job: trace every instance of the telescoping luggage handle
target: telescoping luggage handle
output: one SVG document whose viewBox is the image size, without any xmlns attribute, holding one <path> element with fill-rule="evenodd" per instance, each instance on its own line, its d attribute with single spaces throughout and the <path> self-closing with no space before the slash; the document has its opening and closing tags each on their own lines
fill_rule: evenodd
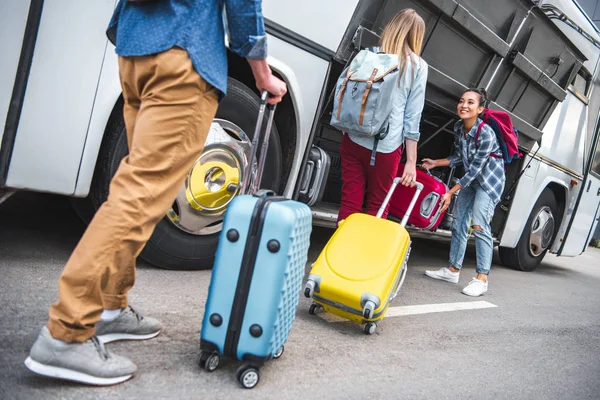
<svg viewBox="0 0 600 400">
<path fill-rule="evenodd" d="M 244 180 L 242 193 L 249 194 L 253 194 L 257 192 L 260 186 L 264 170 L 265 162 L 274 114 L 276 108 L 276 104 L 268 104 L 267 101 L 269 95 L 267 91 L 263 91 L 261 97 L 261 102 L 251 147 L 251 153 L 248 162 L 248 171 L 247 178 Z M 267 108 L 267 120 L 265 129 L 263 134 L 262 128 L 265 111 Z M 254 163 L 257 156 L 257 151 L 260 145 L 261 148 L 258 157 L 258 163 Z"/>
<path fill-rule="evenodd" d="M 416 191 L 411 201 L 401 222 L 401 226 L 405 227 L 408 221 L 408 219 L 415 205 L 420 194 L 423 189 L 423 184 L 415 181 Z M 400 183 L 401 179 L 400 177 L 396 177 L 393 181 L 392 185 L 385 198 L 376 216 L 376 217 L 381 218 L 383 214 L 385 209 L 389 202 L 393 193 L 396 188 L 396 186 Z"/>
</svg>

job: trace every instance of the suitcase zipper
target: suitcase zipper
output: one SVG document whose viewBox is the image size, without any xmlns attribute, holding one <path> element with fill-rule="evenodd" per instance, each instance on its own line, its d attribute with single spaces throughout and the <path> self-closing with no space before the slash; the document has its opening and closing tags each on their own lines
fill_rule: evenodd
<svg viewBox="0 0 600 400">
<path fill-rule="evenodd" d="M 250 286 L 255 267 L 255 263 L 259 248 L 260 241 L 262 233 L 263 224 L 269 204 L 276 199 L 270 198 L 261 198 L 255 206 L 251 220 L 248 237 L 244 251 L 237 284 L 235 292 L 235 296 L 230 316 L 230 320 L 226 336 L 224 348 L 224 354 L 231 356 L 236 357 L 238 343 L 240 338 L 242 325 L 249 293 Z"/>
</svg>

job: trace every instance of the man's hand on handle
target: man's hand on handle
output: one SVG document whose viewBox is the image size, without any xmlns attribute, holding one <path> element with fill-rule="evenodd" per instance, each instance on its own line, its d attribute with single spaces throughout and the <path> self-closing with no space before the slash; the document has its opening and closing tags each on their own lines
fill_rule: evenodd
<svg viewBox="0 0 600 400">
<path fill-rule="evenodd" d="M 268 99 L 268 104 L 274 104 L 279 103 L 287 92 L 287 84 L 272 74 L 272 72 L 266 61 L 267 60 L 247 59 L 253 73 L 256 83 L 256 85 L 260 92 L 266 90 L 270 95 Z"/>
</svg>

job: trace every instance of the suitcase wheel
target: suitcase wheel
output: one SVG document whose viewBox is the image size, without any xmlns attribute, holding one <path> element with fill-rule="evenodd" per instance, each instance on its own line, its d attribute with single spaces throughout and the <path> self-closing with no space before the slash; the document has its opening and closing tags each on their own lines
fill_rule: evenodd
<svg viewBox="0 0 600 400">
<path fill-rule="evenodd" d="M 304 293 L 305 297 L 310 298 L 312 297 L 315 289 L 315 282 L 311 280 L 308 280 L 305 286 L 305 288 Z"/>
<path fill-rule="evenodd" d="M 306 286 L 304 293 L 305 297 L 310 298 L 312 297 L 311 288 L 307 287 Z"/>
<path fill-rule="evenodd" d="M 204 368 L 206 360 L 209 354 L 210 353 L 208 353 L 201 351 L 198 356 L 197 359 L 197 364 L 202 368 Z"/>
<path fill-rule="evenodd" d="M 284 346 L 282 345 L 279 349 L 273 356 L 274 359 L 277 359 L 281 357 L 284 352 Z"/>
<path fill-rule="evenodd" d="M 370 335 L 374 334 L 376 330 L 377 325 L 374 323 L 370 323 L 370 322 L 365 324 L 364 330 L 363 330 L 365 334 Z"/>
<path fill-rule="evenodd" d="M 363 310 L 363 317 L 367 319 L 368 319 L 372 318 L 374 310 L 375 310 L 376 306 L 376 304 L 372 301 L 370 300 L 366 302 L 364 307 Z"/>
<path fill-rule="evenodd" d="M 309 314 L 312 315 L 316 315 L 317 312 L 321 306 L 315 303 L 312 303 L 309 309 Z"/>
<path fill-rule="evenodd" d="M 220 363 L 220 355 L 215 353 L 212 353 L 207 356 L 205 361 L 204 362 L 204 369 L 209 372 L 211 372 L 215 371 L 218 367 Z M 201 361 L 202 359 L 202 354 L 201 356 Z"/>
<path fill-rule="evenodd" d="M 251 389 L 255 387 L 259 383 L 260 375 L 258 369 L 247 365 L 242 365 L 238 370 L 236 375 L 239 382 L 243 388 L 247 389 Z"/>
</svg>

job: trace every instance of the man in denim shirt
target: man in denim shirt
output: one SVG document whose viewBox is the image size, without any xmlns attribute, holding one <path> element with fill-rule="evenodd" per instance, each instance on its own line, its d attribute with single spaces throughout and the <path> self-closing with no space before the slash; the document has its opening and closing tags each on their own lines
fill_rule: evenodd
<svg viewBox="0 0 600 400">
<path fill-rule="evenodd" d="M 32 348 L 26 364 L 30 370 L 43 375 L 97 385 L 112 385 L 133 377 L 137 367 L 128 359 L 111 354 L 102 343 L 125 339 L 148 339 L 160 334 L 161 326 L 157 320 L 144 317 L 128 305 L 127 292 L 133 286 L 135 277 L 135 260 L 154 230 L 155 226 L 172 204 L 192 165 L 201 153 L 219 102 L 227 92 L 227 60 L 223 11 L 225 5 L 230 50 L 247 59 L 253 72 L 259 90 L 266 90 L 272 94 L 269 102 L 278 103 L 286 92 L 286 84 L 273 76 L 266 62 L 267 46 L 260 0 L 120 0 L 106 33 L 119 54 L 119 69 L 124 101 L 124 114 L 129 150 L 129 154 L 121 163 L 111 183 L 108 199 L 98 211 L 69 260 L 59 280 L 59 300 L 49 309 L 49 319 Z"/>
</svg>

